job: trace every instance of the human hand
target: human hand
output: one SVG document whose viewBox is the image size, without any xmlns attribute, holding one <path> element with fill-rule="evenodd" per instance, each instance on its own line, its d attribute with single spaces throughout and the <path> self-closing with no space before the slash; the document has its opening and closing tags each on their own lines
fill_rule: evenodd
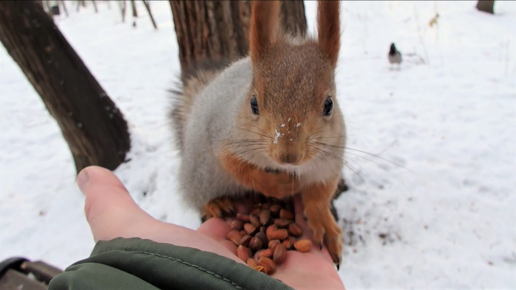
<svg viewBox="0 0 516 290">
<path fill-rule="evenodd" d="M 85 213 L 95 241 L 103 240 L 107 241 L 118 237 L 127 238 L 132 238 L 136 237 L 179 246 L 195 248 L 200 250 L 214 253 L 244 264 L 236 255 L 236 246 L 225 238 L 230 230 L 230 225 L 222 219 L 212 218 L 201 225 L 196 231 L 180 226 L 159 221 L 155 219 L 138 207 L 117 177 L 106 169 L 92 166 L 84 169 L 80 172 L 77 179 L 80 189 L 86 197 L 85 206 Z M 344 289 L 342 282 L 334 266 L 326 248 L 319 250 L 314 247 L 307 253 L 301 253 L 294 251 L 288 251 L 286 261 L 277 267 L 273 277 L 296 289 Z M 303 238 L 311 238 L 312 234 L 302 215 L 303 209 L 300 201 L 297 197 L 295 201 L 296 221 L 302 228 L 304 232 Z"/>
</svg>

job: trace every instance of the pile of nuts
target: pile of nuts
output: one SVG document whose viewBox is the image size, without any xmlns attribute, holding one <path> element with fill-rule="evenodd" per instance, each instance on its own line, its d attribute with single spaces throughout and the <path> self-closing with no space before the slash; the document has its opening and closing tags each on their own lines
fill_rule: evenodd
<svg viewBox="0 0 516 290">
<path fill-rule="evenodd" d="M 260 272 L 271 275 L 276 271 L 276 265 L 283 263 L 286 258 L 286 252 L 289 250 L 296 250 L 300 252 L 308 252 L 312 246 L 311 240 L 297 240 L 302 236 L 303 232 L 299 225 L 294 222 L 294 215 L 283 202 L 277 203 L 266 202 L 256 205 L 254 209 L 249 215 L 240 213 L 236 214 L 235 219 L 231 225 L 232 229 L 227 236 L 227 239 L 234 243 L 237 247 L 237 255 L 241 259 L 249 266 Z"/>
</svg>

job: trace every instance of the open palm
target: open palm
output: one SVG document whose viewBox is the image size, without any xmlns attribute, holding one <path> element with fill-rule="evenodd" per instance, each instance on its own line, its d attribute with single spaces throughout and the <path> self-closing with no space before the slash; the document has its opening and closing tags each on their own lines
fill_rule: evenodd
<svg viewBox="0 0 516 290">
<path fill-rule="evenodd" d="M 180 226 L 159 221 L 155 219 L 138 207 L 118 178 L 108 170 L 98 167 L 89 167 L 80 172 L 78 179 L 79 186 L 86 197 L 85 208 L 85 213 L 95 240 L 111 240 L 118 237 L 127 238 L 132 238 L 136 237 L 174 245 L 195 248 L 200 250 L 214 253 L 244 264 L 236 255 L 236 246 L 225 238 L 231 229 L 229 224 L 222 219 L 212 218 L 201 225 L 196 231 Z M 293 251 L 287 252 L 287 258 L 285 262 L 278 266 L 277 271 L 271 276 L 296 289 L 344 289 L 342 282 L 325 247 L 321 250 L 313 248 L 307 253 L 301 253 Z M 302 205 L 299 198 L 295 198 L 296 216 L 296 221 L 302 228 L 305 234 L 304 238 L 311 238 L 311 231 L 302 216 Z"/>
</svg>

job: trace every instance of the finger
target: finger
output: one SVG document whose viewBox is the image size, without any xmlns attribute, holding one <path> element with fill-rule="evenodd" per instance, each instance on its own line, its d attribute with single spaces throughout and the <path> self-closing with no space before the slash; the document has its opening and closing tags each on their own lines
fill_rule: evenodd
<svg viewBox="0 0 516 290">
<path fill-rule="evenodd" d="M 137 206 L 123 185 L 114 174 L 108 170 L 98 167 L 89 167 L 80 172 L 77 180 L 80 188 L 86 197 L 85 212 L 93 234 L 95 241 L 104 240 L 110 240 L 118 237 L 127 238 L 135 237 L 152 240 L 161 243 L 167 243 L 179 246 L 195 248 L 201 250 L 216 253 L 241 263 L 240 259 L 225 247 L 212 238 L 187 228 L 157 221 Z"/>
<path fill-rule="evenodd" d="M 79 174 L 77 180 L 79 186 L 86 198 L 85 205 L 85 211 L 86 217 L 92 231 L 95 241 L 102 240 L 109 240 L 118 237 L 126 237 L 131 236 L 131 231 L 134 227 L 135 223 L 139 223 L 143 220 L 147 220 L 151 217 L 137 206 L 121 182 L 113 173 L 106 169 L 99 167 L 93 166 L 83 169 Z M 126 225 L 132 225 L 130 228 Z"/>
</svg>

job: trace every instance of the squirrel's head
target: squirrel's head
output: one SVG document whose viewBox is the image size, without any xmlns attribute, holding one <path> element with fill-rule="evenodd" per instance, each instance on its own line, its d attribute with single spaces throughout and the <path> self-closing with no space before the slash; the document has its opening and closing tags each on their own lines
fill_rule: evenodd
<svg viewBox="0 0 516 290">
<path fill-rule="evenodd" d="M 262 142 L 266 142 L 266 153 L 277 165 L 300 165 L 327 151 L 319 142 L 334 146 L 342 146 L 345 138 L 343 119 L 337 102 L 334 76 L 340 44 L 339 1 L 318 1 L 318 39 L 297 39 L 282 33 L 280 27 L 280 1 L 253 1 L 250 25 L 250 55 L 253 67 L 253 82 L 242 112 L 246 121 L 247 129 L 261 135 Z"/>
</svg>

